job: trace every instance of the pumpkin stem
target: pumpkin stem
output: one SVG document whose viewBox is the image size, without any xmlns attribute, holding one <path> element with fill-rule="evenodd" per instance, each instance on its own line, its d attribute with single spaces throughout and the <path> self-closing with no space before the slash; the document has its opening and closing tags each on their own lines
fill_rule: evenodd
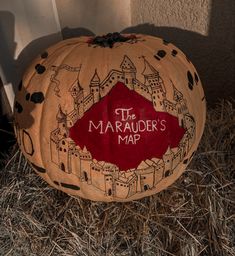
<svg viewBox="0 0 235 256">
<path fill-rule="evenodd" d="M 119 32 L 115 32 L 113 33 L 109 33 L 105 35 L 101 36 L 97 36 L 92 38 L 88 41 L 88 44 L 97 45 L 101 46 L 102 47 L 107 47 L 112 48 L 114 44 L 114 43 L 119 42 L 125 42 L 130 40 L 137 39 L 135 35 L 127 35 L 125 36 L 119 33 Z"/>
</svg>

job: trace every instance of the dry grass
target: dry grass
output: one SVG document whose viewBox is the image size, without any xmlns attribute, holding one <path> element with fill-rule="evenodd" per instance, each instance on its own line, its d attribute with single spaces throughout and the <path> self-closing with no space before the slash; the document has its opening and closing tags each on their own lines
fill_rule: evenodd
<svg viewBox="0 0 235 256">
<path fill-rule="evenodd" d="M 193 256 L 200 255 L 212 256 L 235 255 L 235 197 L 234 184 L 235 156 L 231 153 L 235 151 L 235 109 L 230 102 L 221 102 L 216 108 L 209 110 L 205 132 L 199 148 L 187 170 L 176 183 L 166 190 L 158 194 L 138 201 L 127 203 L 99 203 L 86 200 L 73 198 L 50 187 L 30 169 L 21 153 L 16 149 L 1 172 L 0 181 L 0 255 L 38 255 L 48 256 L 53 255 L 89 255 L 93 256 L 108 255 L 166 256 L 171 255 Z"/>
</svg>

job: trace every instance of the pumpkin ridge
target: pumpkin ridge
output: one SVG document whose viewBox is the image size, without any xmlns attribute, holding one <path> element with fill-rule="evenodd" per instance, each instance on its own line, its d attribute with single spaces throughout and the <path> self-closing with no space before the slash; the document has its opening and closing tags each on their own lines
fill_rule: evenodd
<svg viewBox="0 0 235 256">
<path fill-rule="evenodd" d="M 41 124 L 44 122 L 42 122 L 44 114 L 45 109 L 45 105 L 43 104 L 41 112 L 39 125 L 39 129 L 40 133 L 39 131 L 40 136 L 38 137 L 43 138 L 42 134 L 43 130 L 41 128 Z M 77 44 L 73 46 L 70 50 L 64 57 L 60 64 L 61 65 L 64 61 L 78 45 Z M 49 92 L 49 87 L 50 89 L 51 85 L 53 82 L 52 83 L 51 79 L 45 91 L 45 99 L 46 99 Z M 43 164 L 44 169 L 45 167 L 43 156 L 41 149 L 41 147 L 40 145 L 40 150 L 41 160 Z M 46 173 L 50 179 L 53 184 L 53 180 L 50 177 L 50 175 L 47 171 Z M 41 145 L 43 144 L 41 140 L 39 143 Z M 80 47 L 80 44 L 79 45 Z"/>
<path fill-rule="evenodd" d="M 148 51 L 151 52 L 152 56 L 154 57 L 156 54 L 156 50 L 153 50 L 147 45 L 142 42 L 139 43 Z M 159 64 L 159 66 L 161 66 L 163 70 L 165 67 L 166 66 L 168 66 L 162 62 L 155 62 Z M 164 72 L 162 71 L 165 77 L 166 76 L 169 80 L 170 82 L 171 78 L 167 73 L 168 72 Z M 164 47 L 169 49 L 169 47 L 167 46 Z"/>
<path fill-rule="evenodd" d="M 184 68 L 184 71 L 181 69 L 176 67 L 177 71 L 177 72 L 182 74 L 182 78 L 184 76 L 184 72 L 185 74 L 186 77 L 186 72 L 188 69 L 187 65 L 186 67 L 187 62 L 186 59 L 180 58 L 182 56 L 178 55 L 177 56 L 177 57 Z M 186 90 L 184 90 L 184 94 L 187 101 L 192 101 L 192 98 L 196 96 L 192 94 L 187 85 L 188 84 L 185 84 Z M 195 120 L 195 122 L 199 123 L 198 122 L 196 119 L 195 110 L 197 109 L 193 108 L 192 107 L 190 111 Z M 198 134 L 199 127 L 196 126 L 195 129 L 195 137 L 199 136 L 198 135 L 197 132 Z M 194 93 L 200 94 L 199 89 L 199 87 L 195 88 L 194 89 Z M 195 68 L 191 61 L 190 63 L 187 64 L 193 67 L 194 70 Z M 191 150 L 191 148 L 188 153 L 185 157 L 185 158 L 190 154 Z M 179 49 L 183 55 L 187 56 Z M 169 61 L 173 64 L 174 64 L 172 60 Z M 177 48 L 178 50 L 178 47 Z"/>
<path fill-rule="evenodd" d="M 153 52 L 156 52 L 156 50 L 152 51 L 150 47 L 142 42 L 140 42 L 144 48 L 153 54 L 153 58 L 154 57 L 156 53 Z M 174 78 L 171 77 L 169 72 L 164 71 L 163 73 L 165 77 L 167 77 L 169 81 L 171 81 L 174 85 L 175 87 L 175 83 L 172 82 L 172 80 Z M 157 63 L 161 66 L 161 68 L 166 70 L 167 68 L 167 63 L 161 62 L 162 63 L 156 62 Z M 163 46 L 169 50 L 169 46 L 167 45 L 165 45 Z M 155 39 L 154 37 L 153 39 L 157 41 L 156 37 Z M 168 86 L 168 90 L 170 86 L 168 84 L 167 88 Z M 189 95 L 187 92 L 187 96 Z M 176 89 L 178 90 L 177 87 Z M 186 96 L 185 98 L 187 98 Z M 193 116 L 195 116 L 194 114 Z"/>
<path fill-rule="evenodd" d="M 197 146 L 198 146 L 203 133 L 203 129 L 201 128 L 205 126 L 205 120 L 204 122 L 201 123 L 201 127 L 196 127 L 195 130 L 195 135 L 197 138 L 197 128 L 202 131 L 201 133 L 201 137 L 199 134 L 199 141 Z M 187 95 L 188 96 L 184 98 L 190 99 L 193 97 L 195 97 L 195 95 L 190 95 L 190 91 L 188 89 L 187 85 L 185 85 L 186 89 L 183 93 Z M 185 70 L 188 70 L 188 68 L 186 65 L 187 63 L 185 59 L 185 62 L 183 58 L 179 58 L 180 55 L 178 55 L 178 57 L 180 60 L 180 61 L 185 68 Z M 153 53 L 153 50 L 147 45 L 142 42 L 138 42 L 141 44 L 148 50 L 152 53 Z M 195 91 L 195 89 L 197 90 L 198 94 L 200 94 L 199 89 L 201 87 L 202 91 L 204 91 L 203 90 L 202 86 L 199 87 L 198 85 L 197 88 L 194 88 Z M 164 75 L 168 77 L 169 81 L 170 79 L 171 81 L 172 77 L 169 77 L 168 72 L 164 72 Z M 194 118 L 195 118 L 195 110 L 193 109 L 191 109 L 191 113 Z M 161 61 L 161 66 L 166 69 L 167 67 L 167 65 L 162 62 Z M 192 62 L 188 63 L 193 67 L 194 70 L 196 70 L 195 67 Z M 169 50 L 171 50 L 170 49 L 169 44 L 164 46 Z M 182 54 L 185 55 L 185 57 L 186 59 L 186 55 L 176 46 L 174 47 L 178 49 L 179 49 Z M 158 41 L 156 40 L 158 39 L 154 38 L 152 39 Z M 170 60 L 170 61 L 172 64 L 174 63 Z M 178 72 L 181 72 L 180 68 Z M 204 120 L 206 119 L 204 118 L 201 119 Z M 191 152 L 189 151 L 187 155 Z M 201 96 L 200 97 L 201 99 Z"/>
</svg>

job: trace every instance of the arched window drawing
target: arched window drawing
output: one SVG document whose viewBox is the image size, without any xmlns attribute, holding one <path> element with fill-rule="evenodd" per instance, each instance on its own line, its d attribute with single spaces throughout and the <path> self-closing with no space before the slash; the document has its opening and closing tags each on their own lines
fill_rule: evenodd
<svg viewBox="0 0 235 256">
<path fill-rule="evenodd" d="M 83 172 L 83 173 L 85 181 L 88 181 L 88 176 L 86 171 Z"/>
<path fill-rule="evenodd" d="M 65 171 L 65 166 L 63 162 L 61 162 L 60 165 L 60 169 L 63 171 Z"/>
<path fill-rule="evenodd" d="M 146 191 L 150 189 L 149 185 L 147 184 L 145 184 L 144 187 L 144 191 Z"/>
<path fill-rule="evenodd" d="M 170 170 L 167 170 L 165 173 L 165 177 L 171 176 L 170 175 Z"/>
</svg>

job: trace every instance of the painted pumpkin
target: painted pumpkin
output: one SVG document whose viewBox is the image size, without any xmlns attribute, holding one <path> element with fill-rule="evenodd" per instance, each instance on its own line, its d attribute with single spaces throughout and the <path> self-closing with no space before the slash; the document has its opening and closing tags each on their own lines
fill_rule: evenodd
<svg viewBox="0 0 235 256">
<path fill-rule="evenodd" d="M 37 58 L 27 70 L 20 85 L 15 104 L 15 130 L 20 148 L 36 172 L 52 186 L 69 194 L 97 201 L 130 201 L 154 194 L 164 189 L 175 181 L 182 173 L 191 159 L 197 147 L 203 132 L 205 120 L 205 98 L 201 82 L 195 68 L 188 58 L 174 45 L 159 38 L 145 35 L 131 35 L 114 33 L 101 37 L 82 37 L 65 40 L 49 48 Z"/>
</svg>

